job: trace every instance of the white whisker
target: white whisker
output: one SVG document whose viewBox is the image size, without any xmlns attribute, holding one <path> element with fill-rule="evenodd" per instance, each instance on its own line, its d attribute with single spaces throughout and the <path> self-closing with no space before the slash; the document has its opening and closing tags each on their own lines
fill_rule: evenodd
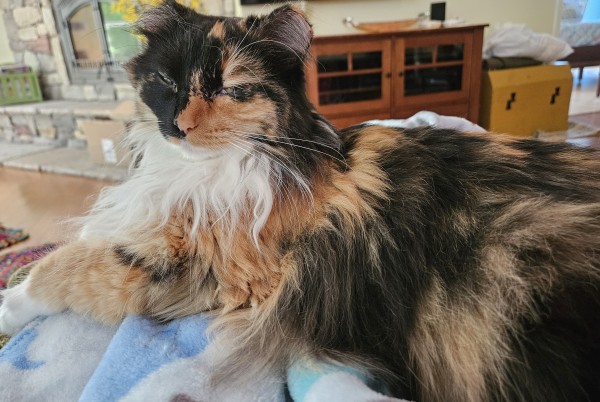
<svg viewBox="0 0 600 402">
<path fill-rule="evenodd" d="M 249 142 L 246 137 L 237 137 L 241 139 L 256 151 L 267 154 L 270 159 L 283 170 L 288 172 L 289 176 L 291 177 L 303 196 L 312 201 L 313 199 L 312 192 L 305 178 L 300 173 L 293 170 L 285 163 L 281 159 L 282 155 L 275 154 L 273 150 L 264 146 L 263 144 L 256 144 Z M 290 184 L 289 182 L 283 180 L 283 176 L 279 173 L 273 174 L 277 179 L 277 189 L 281 188 L 286 190 L 291 200 L 291 192 L 288 188 Z"/>
<path fill-rule="evenodd" d="M 292 169 L 279 158 L 285 156 L 275 154 L 275 150 L 267 147 L 263 144 L 259 142 L 260 143 L 249 143 L 259 148 L 255 148 L 266 154 L 282 169 L 288 172 L 291 178 L 293 178 L 295 183 L 298 187 L 304 196 L 312 200 L 312 192 L 306 180 L 300 173 Z M 239 131 L 227 131 L 246 141 L 251 137 L 248 133 Z M 281 176 L 278 176 L 279 180 L 283 180 Z"/>
<path fill-rule="evenodd" d="M 343 159 L 343 161 L 339 161 L 346 165 L 345 156 L 340 152 L 338 148 L 332 146 L 318 141 L 298 138 L 296 137 L 287 137 L 285 138 L 291 141 L 301 141 L 318 145 L 324 148 L 331 149 L 333 151 Z M 262 136 L 259 134 L 255 134 L 247 132 L 237 131 L 240 133 L 251 135 L 253 135 L 258 138 Z M 285 145 L 292 145 L 281 141 L 272 140 L 275 142 Z"/>
<path fill-rule="evenodd" d="M 341 163 L 345 166 L 348 166 L 346 160 L 338 158 L 332 155 L 319 150 L 310 148 L 296 144 L 291 143 L 283 140 L 271 139 L 269 138 L 268 140 L 275 143 L 282 145 L 299 148 L 313 152 L 319 153 L 330 157 L 335 160 Z M 260 140 L 265 137 L 261 135 L 252 134 L 248 134 L 249 137 L 255 139 Z M 325 143 L 320 145 L 326 147 Z M 345 157 L 341 154 L 342 158 Z M 329 148 L 336 149 L 331 147 Z"/>
</svg>

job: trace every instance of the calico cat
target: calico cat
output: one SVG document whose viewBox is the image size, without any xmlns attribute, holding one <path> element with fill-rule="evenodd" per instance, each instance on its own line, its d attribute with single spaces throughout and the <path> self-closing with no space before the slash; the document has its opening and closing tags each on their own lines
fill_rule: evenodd
<svg viewBox="0 0 600 402">
<path fill-rule="evenodd" d="M 68 308 L 113 324 L 128 314 L 143 314 L 166 320 L 210 310 L 216 316 L 215 333 L 233 347 L 224 364 L 238 374 L 259 366 L 282 371 L 291 360 L 312 356 L 367 367 L 386 378 L 393 395 L 423 401 L 563 401 L 600 400 L 600 158 L 590 150 L 489 134 L 473 134 L 430 128 L 403 130 L 363 124 L 338 131 L 306 100 L 304 70 L 312 38 L 312 28 L 302 13 L 288 4 L 265 16 L 242 19 L 201 15 L 170 1 L 144 14 L 136 30 L 145 38 L 145 50 L 129 62 L 126 68 L 142 102 L 128 138 L 136 153 L 136 165 L 127 181 L 104 191 L 86 219 L 80 237 L 39 261 L 24 284 L 4 292 L 0 315 L 0 330 L 13 333 L 38 314 L 52 314 Z"/>
</svg>

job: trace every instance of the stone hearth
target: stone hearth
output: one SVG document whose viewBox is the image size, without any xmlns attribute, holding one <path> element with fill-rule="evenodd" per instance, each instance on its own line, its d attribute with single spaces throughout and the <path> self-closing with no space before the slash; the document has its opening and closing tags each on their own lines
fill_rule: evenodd
<svg viewBox="0 0 600 402">
<path fill-rule="evenodd" d="M 70 146 L 76 148 L 84 148 L 86 139 L 85 133 L 82 129 L 82 123 L 91 120 L 113 120 L 127 122 L 133 118 L 135 105 L 133 100 L 115 101 L 93 101 L 81 102 L 65 100 L 55 100 L 26 104 L 22 104 L 0 107 L 0 138 L 7 142 L 50 144 L 61 146 Z"/>
</svg>

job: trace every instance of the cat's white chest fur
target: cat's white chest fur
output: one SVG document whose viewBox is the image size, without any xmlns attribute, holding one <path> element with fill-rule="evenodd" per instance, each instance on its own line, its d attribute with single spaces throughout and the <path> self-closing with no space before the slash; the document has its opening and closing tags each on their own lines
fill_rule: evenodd
<svg viewBox="0 0 600 402">
<path fill-rule="evenodd" d="M 156 132 L 137 144 L 142 150 L 141 161 L 128 180 L 121 184 L 103 191 L 90 214 L 85 219 L 80 238 L 112 238 L 116 241 L 124 241 L 166 223 L 173 210 L 191 205 L 194 212 L 193 231 L 208 223 L 209 217 L 216 217 L 227 225 L 235 226 L 240 215 L 250 213 L 254 220 L 249 229 L 256 240 L 271 211 L 274 196 L 271 185 L 274 173 L 268 159 L 245 149 L 233 146 L 216 151 L 196 148 L 188 144 L 170 144 Z"/>
</svg>

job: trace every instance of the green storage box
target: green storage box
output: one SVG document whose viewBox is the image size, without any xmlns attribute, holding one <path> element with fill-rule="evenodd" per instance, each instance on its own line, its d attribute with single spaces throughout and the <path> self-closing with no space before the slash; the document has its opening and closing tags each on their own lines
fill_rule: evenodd
<svg viewBox="0 0 600 402">
<path fill-rule="evenodd" d="M 2 72 L 0 75 L 0 106 L 10 105 L 14 104 L 41 101 L 42 97 L 41 92 L 37 78 L 34 72 Z"/>
</svg>

